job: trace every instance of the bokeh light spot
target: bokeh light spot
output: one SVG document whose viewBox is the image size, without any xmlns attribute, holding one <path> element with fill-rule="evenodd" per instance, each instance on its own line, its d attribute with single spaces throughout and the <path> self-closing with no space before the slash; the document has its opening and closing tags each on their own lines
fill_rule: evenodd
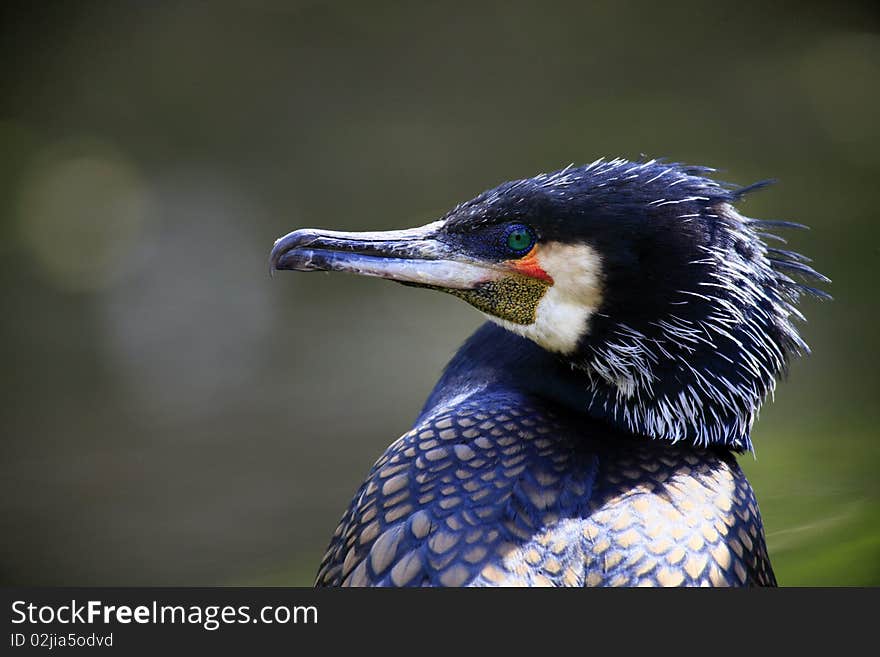
<svg viewBox="0 0 880 657">
<path fill-rule="evenodd" d="M 134 166 L 116 150 L 98 142 L 78 142 L 57 145 L 39 154 L 25 176 L 20 195 L 18 211 L 21 238 L 34 263 L 54 286 L 73 291 L 93 291 L 112 286 L 126 270 L 126 257 L 135 245 L 146 215 L 146 189 Z"/>
</svg>

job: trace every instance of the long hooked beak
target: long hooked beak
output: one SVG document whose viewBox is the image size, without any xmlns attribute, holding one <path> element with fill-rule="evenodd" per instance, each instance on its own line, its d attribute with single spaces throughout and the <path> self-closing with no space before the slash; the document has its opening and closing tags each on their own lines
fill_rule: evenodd
<svg viewBox="0 0 880 657">
<path fill-rule="evenodd" d="M 438 238 L 439 221 L 418 228 L 379 232 L 345 232 L 309 229 L 302 229 L 289 233 L 275 242 L 270 258 L 271 270 L 315 271 L 338 271 L 383 278 L 411 285 L 463 290 L 473 289 L 483 283 L 499 279 L 506 274 L 502 269 L 460 257 Z"/>
</svg>

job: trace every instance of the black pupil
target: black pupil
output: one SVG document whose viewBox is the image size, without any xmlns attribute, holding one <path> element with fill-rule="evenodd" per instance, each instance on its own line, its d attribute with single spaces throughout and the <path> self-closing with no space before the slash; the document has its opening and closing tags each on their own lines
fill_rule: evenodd
<svg viewBox="0 0 880 657">
<path fill-rule="evenodd" d="M 528 246 L 530 239 L 528 232 L 522 229 L 518 229 L 511 232 L 509 238 L 509 245 L 516 250 L 520 250 Z"/>
</svg>

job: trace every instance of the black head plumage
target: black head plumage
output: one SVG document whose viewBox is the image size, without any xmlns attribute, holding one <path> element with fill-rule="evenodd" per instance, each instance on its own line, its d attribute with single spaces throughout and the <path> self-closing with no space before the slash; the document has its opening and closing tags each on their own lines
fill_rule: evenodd
<svg viewBox="0 0 880 657">
<path fill-rule="evenodd" d="M 801 255 L 769 245 L 777 228 L 797 227 L 791 223 L 756 220 L 742 215 L 734 206 L 747 193 L 766 183 L 740 188 L 713 180 L 711 169 L 653 161 L 604 160 L 504 183 L 453 209 L 437 222 L 407 231 L 350 234 L 307 230 L 293 232 L 276 243 L 272 258 L 277 269 L 350 271 L 449 292 L 469 302 L 507 330 L 533 341 L 567 372 L 565 385 L 548 381 L 546 391 L 565 389 L 566 404 L 632 434 L 743 450 L 751 448 L 749 433 L 759 408 L 792 357 L 809 351 L 792 321 L 802 317 L 796 306 L 803 294 L 828 297 L 810 283 L 827 282 Z M 497 350 L 475 348 L 473 341 L 466 352 L 472 368 Z M 504 362 L 520 373 L 516 356 Z M 458 376 L 463 368 L 461 357 L 452 364 Z"/>
<path fill-rule="evenodd" d="M 797 223 L 748 219 L 733 206 L 744 195 L 769 183 L 738 187 L 711 179 L 712 169 L 649 161 L 636 163 L 616 158 L 503 184 L 461 205 L 447 215 L 445 231 L 465 235 L 511 219 L 534 227 L 540 241 L 588 244 L 601 260 L 602 302 L 591 315 L 575 349 L 563 357 L 585 376 L 587 413 L 638 434 L 704 444 L 722 444 L 737 449 L 751 449 L 749 431 L 761 405 L 792 357 L 810 351 L 792 321 L 803 317 L 796 307 L 802 294 L 830 298 L 809 283 L 829 281 L 806 264 L 810 261 L 797 253 L 769 246 L 777 228 L 803 228 Z"/>
</svg>

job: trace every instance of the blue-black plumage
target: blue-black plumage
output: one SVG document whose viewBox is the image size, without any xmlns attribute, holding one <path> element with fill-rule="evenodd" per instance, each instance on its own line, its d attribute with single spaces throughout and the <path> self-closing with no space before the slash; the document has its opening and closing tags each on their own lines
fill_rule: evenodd
<svg viewBox="0 0 880 657">
<path fill-rule="evenodd" d="M 436 222 L 411 230 L 368 233 L 299 230 L 277 240 L 271 256 L 273 269 L 348 271 L 447 292 L 465 300 L 492 320 L 469 339 L 447 367 L 412 428 L 379 459 L 343 517 L 319 571 L 318 585 L 775 585 L 755 496 L 736 462 L 736 453 L 751 449 L 750 431 L 758 410 L 792 357 L 809 351 L 793 324 L 801 295 L 828 296 L 808 283 L 826 281 L 800 254 L 766 245 L 774 229 L 798 225 L 746 218 L 734 207 L 744 194 L 764 184 L 741 188 L 713 181 L 707 168 L 613 159 L 505 183 L 458 206 Z"/>
</svg>

